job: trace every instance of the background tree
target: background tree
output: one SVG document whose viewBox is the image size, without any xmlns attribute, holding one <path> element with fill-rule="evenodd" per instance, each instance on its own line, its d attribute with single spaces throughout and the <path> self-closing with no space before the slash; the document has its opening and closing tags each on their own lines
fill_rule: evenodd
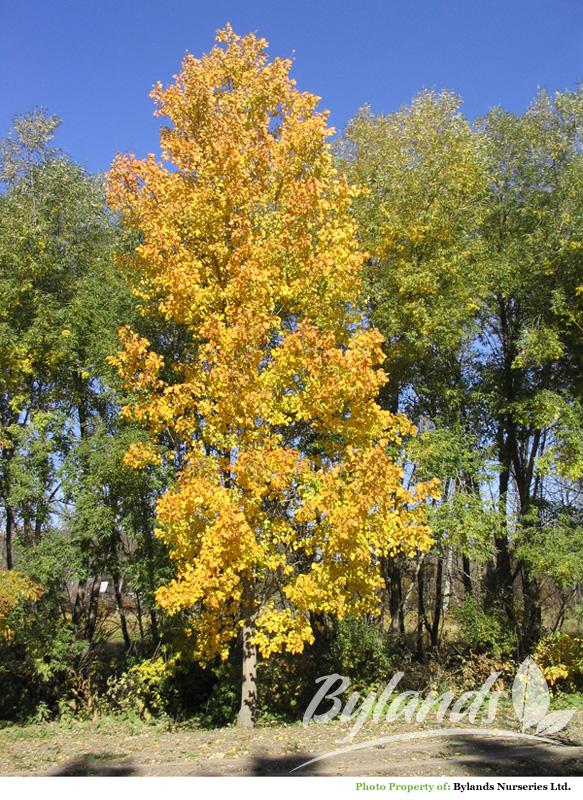
<svg viewBox="0 0 583 800">
<path fill-rule="evenodd" d="M 389 380 L 381 392 L 381 403 L 391 411 L 405 410 L 426 431 L 419 441 L 429 450 L 424 458 L 417 441 L 415 451 L 420 470 L 430 462 L 443 482 L 445 502 L 463 494 L 459 506 L 471 507 L 480 516 L 477 464 L 468 449 L 480 441 L 480 407 L 472 398 L 477 379 L 475 354 L 472 348 L 484 287 L 482 267 L 483 244 L 479 234 L 483 217 L 487 175 L 483 142 L 460 112 L 460 99 L 451 93 L 421 92 L 409 106 L 389 115 L 374 116 L 366 106 L 349 124 L 338 149 L 342 167 L 360 191 L 354 205 L 360 239 L 369 254 L 365 270 L 364 302 L 367 314 L 383 334 Z M 424 599 L 426 562 L 421 561 L 416 569 L 420 631 L 426 628 L 436 646 L 448 585 L 451 581 L 451 539 L 443 531 L 435 565 L 435 600 L 431 623 L 427 619 Z M 396 633 L 403 630 L 403 574 L 398 560 L 388 560 L 386 571 L 392 630 Z M 469 552 L 464 550 L 462 568 L 469 591 L 471 586 Z M 485 521 L 475 518 L 475 525 L 483 531 Z"/>
<path fill-rule="evenodd" d="M 0 284 L 5 302 L 0 313 L 0 396 L 1 430 L 0 490 L 7 570 L 16 565 L 45 588 L 36 609 L 37 627 L 26 639 L 26 651 L 43 655 L 25 663 L 34 670 L 44 664 L 42 680 L 52 681 L 51 663 L 60 674 L 81 661 L 87 666 L 99 613 L 99 585 L 103 575 L 112 582 L 126 648 L 132 644 L 124 609 L 123 573 L 139 552 L 142 568 L 135 573 L 134 587 L 148 612 L 154 637 L 158 637 L 153 594 L 158 582 L 157 569 L 165 563 L 160 547 L 153 542 L 153 511 L 159 475 L 137 474 L 121 462 L 129 440 L 139 435 L 118 419 L 121 397 L 116 374 L 105 360 L 117 347 L 119 325 L 132 319 L 133 305 L 128 281 L 113 259 L 113 248 L 121 245 L 114 218 L 106 205 L 101 181 L 87 174 L 51 145 L 58 121 L 40 111 L 15 120 L 14 129 L 0 147 L 4 191 L 0 196 Z"/>
<path fill-rule="evenodd" d="M 379 118 L 365 109 L 349 125 L 339 152 L 349 177 L 364 188 L 355 204 L 359 233 L 369 252 L 365 300 L 369 314 L 384 334 L 388 346 L 390 393 L 382 398 L 389 408 L 407 410 L 425 431 L 412 454 L 418 471 L 439 452 L 437 472 L 444 484 L 444 502 L 432 519 L 436 540 L 433 620 L 428 620 L 423 594 L 428 590 L 423 565 L 417 570 L 419 627 L 426 629 L 435 646 L 448 586 L 446 563 L 450 560 L 451 524 L 462 507 L 468 529 L 480 530 L 492 541 L 493 561 L 488 571 L 485 599 L 492 614 L 502 614 L 525 654 L 541 634 L 542 623 L 539 579 L 532 572 L 533 554 L 545 536 L 565 531 L 565 514 L 576 521 L 579 501 L 580 423 L 580 246 L 581 158 L 580 145 L 581 93 L 560 93 L 552 99 L 542 93 L 522 116 L 496 109 L 474 127 L 460 115 L 458 99 L 449 94 L 422 93 L 407 109 Z M 398 569 L 389 563 L 387 572 L 394 631 L 403 624 L 394 616 L 403 593 Z M 470 553 L 461 548 L 465 592 L 472 592 Z M 571 487 L 568 510 L 563 504 L 569 480 Z M 481 556 L 489 552 L 482 539 Z M 499 505 L 493 517 L 492 499 Z"/>
<path fill-rule="evenodd" d="M 490 579 L 493 596 L 502 597 L 509 618 L 515 621 L 515 579 L 520 578 L 522 607 L 518 625 L 523 652 L 527 652 L 540 635 L 542 623 L 539 581 L 515 550 L 516 564 L 510 563 L 513 544 L 523 540 L 534 516 L 541 526 L 555 489 L 537 468 L 538 459 L 571 429 L 580 388 L 580 310 L 577 289 L 581 273 L 581 227 L 575 222 L 581 218 L 581 153 L 582 93 L 559 93 L 552 99 L 542 92 L 521 117 L 495 108 L 480 125 L 487 143 L 490 181 L 483 235 L 488 256 L 486 264 L 487 287 L 480 329 L 480 346 L 483 379 L 480 386 L 490 415 L 500 468 L 498 494 L 502 512 L 509 522 L 496 541 L 497 559 Z"/>
</svg>

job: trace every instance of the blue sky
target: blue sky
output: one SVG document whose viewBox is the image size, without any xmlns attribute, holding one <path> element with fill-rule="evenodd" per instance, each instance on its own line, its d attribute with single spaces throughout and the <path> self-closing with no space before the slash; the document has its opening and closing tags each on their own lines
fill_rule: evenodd
<svg viewBox="0 0 583 800">
<path fill-rule="evenodd" d="M 519 113 L 542 85 L 551 91 L 574 87 L 583 76 L 583 0 L 315 0 L 208 0 L 0 0 L 0 131 L 4 136 L 14 115 L 42 105 L 65 120 L 57 142 L 91 171 L 107 169 L 116 151 L 130 151 L 140 155 L 157 150 L 157 127 L 148 93 L 155 80 L 170 81 L 186 51 L 199 54 L 211 48 L 215 30 L 229 20 L 239 34 L 254 30 L 269 40 L 271 54 L 295 57 L 294 72 L 300 88 L 320 94 L 323 106 L 331 110 L 331 122 L 340 130 L 361 105 L 369 102 L 376 112 L 389 112 L 408 102 L 422 88 L 450 88 L 464 97 L 466 114 L 473 119 L 496 103 Z"/>
</svg>

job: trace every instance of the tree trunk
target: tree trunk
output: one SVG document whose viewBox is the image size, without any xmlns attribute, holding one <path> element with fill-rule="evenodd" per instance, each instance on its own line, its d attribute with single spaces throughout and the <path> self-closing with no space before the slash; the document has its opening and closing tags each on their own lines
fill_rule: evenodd
<svg viewBox="0 0 583 800">
<path fill-rule="evenodd" d="M 83 609 L 85 594 L 86 581 L 79 579 L 77 582 L 77 588 L 75 594 L 75 598 L 71 605 L 71 616 L 73 627 L 78 630 L 83 614 Z"/>
<path fill-rule="evenodd" d="M 128 651 L 131 647 L 131 640 L 128 629 L 127 620 L 124 607 L 123 606 L 123 597 L 121 589 L 121 580 L 117 571 L 114 571 L 112 575 L 115 598 L 124 642 Z"/>
<path fill-rule="evenodd" d="M 160 639 L 158 625 L 157 616 L 154 608 L 150 607 L 149 612 L 151 627 L 151 632 L 152 640 L 154 645 L 158 645 Z"/>
<path fill-rule="evenodd" d="M 505 529 L 495 540 L 496 553 L 494 567 L 489 570 L 486 578 L 487 590 L 487 603 L 489 607 L 502 607 L 506 614 L 511 625 L 515 624 L 514 597 L 513 585 L 514 581 L 507 534 Z M 500 510 L 505 519 L 507 514 L 507 496 L 510 480 L 510 471 L 508 451 L 508 447 L 504 440 L 504 433 L 500 431 L 498 436 L 501 468 L 499 479 L 499 497 L 498 501 Z"/>
<path fill-rule="evenodd" d="M 444 621 L 447 614 L 453 591 L 453 561 L 454 559 L 453 548 L 447 548 L 444 567 L 443 598 L 442 617 Z"/>
<path fill-rule="evenodd" d="M 394 558 L 388 557 L 383 559 L 383 571 L 386 589 L 388 594 L 391 632 L 395 635 L 399 635 L 401 631 L 402 605 L 402 593 L 401 572 L 399 567 Z"/>
<path fill-rule="evenodd" d="M 140 640 L 143 645 L 143 643 L 145 638 L 144 631 L 142 614 L 142 610 L 139 593 L 137 590 L 135 593 L 136 607 L 138 626 L 140 634 Z"/>
<path fill-rule="evenodd" d="M 0 450 L 0 456 L 2 463 L 2 482 L 0 486 L 2 500 L 5 512 L 5 561 L 7 570 L 13 569 L 13 544 L 16 522 L 16 517 L 15 510 L 10 501 L 11 489 L 11 474 L 10 472 L 11 462 L 14 456 L 14 451 L 11 446 Z M 14 418 L 7 418 L 6 423 L 17 422 Z"/>
<path fill-rule="evenodd" d="M 99 604 L 99 582 L 97 577 L 91 578 L 91 588 L 89 596 L 89 606 L 86 630 L 86 638 L 90 641 L 92 641 L 96 628 Z"/>
<path fill-rule="evenodd" d="M 5 546 L 6 566 L 7 570 L 13 569 L 13 537 L 15 522 L 15 517 L 13 508 L 7 503 L 5 510 L 6 514 L 5 537 Z"/>
<path fill-rule="evenodd" d="M 148 588 L 149 594 L 148 605 L 151 627 L 151 633 L 153 644 L 158 645 L 160 638 L 156 612 L 153 606 L 153 600 L 157 586 L 154 569 L 155 563 L 155 556 L 153 544 L 153 535 L 148 514 L 148 501 L 145 493 L 143 491 L 140 496 L 141 506 L 142 532 L 144 539 L 148 580 Z"/>
<path fill-rule="evenodd" d="M 79 578 L 75 598 L 72 610 L 72 623 L 76 630 L 79 626 L 84 614 L 85 599 L 87 586 L 87 579 L 83 580 Z"/>
<path fill-rule="evenodd" d="M 425 620 L 425 611 L 424 592 L 425 588 L 424 573 L 424 567 L 422 563 L 417 575 L 417 591 L 418 595 L 417 602 L 417 637 L 416 648 L 418 657 L 422 657 L 424 652 L 423 639 Z"/>
<path fill-rule="evenodd" d="M 237 727 L 250 728 L 254 727 L 255 721 L 257 702 L 256 677 L 257 652 L 256 647 L 252 640 L 253 636 L 254 630 L 250 622 L 246 620 L 243 630 L 243 649 L 242 672 L 241 706 L 237 717 Z"/>
<path fill-rule="evenodd" d="M 538 581 L 530 576 L 527 568 L 523 565 L 521 572 L 523 590 L 524 618 L 520 646 L 520 657 L 523 658 L 530 654 L 534 645 L 540 640 L 542 625 L 542 612 L 540 598 L 540 589 Z"/>
<path fill-rule="evenodd" d="M 440 556 L 437 560 L 436 570 L 435 589 L 434 612 L 430 634 L 431 638 L 431 647 L 435 649 L 439 643 L 439 629 L 441 620 L 443 605 L 443 560 Z"/>
<path fill-rule="evenodd" d="M 463 575 L 464 597 L 466 597 L 473 594 L 473 588 L 471 576 L 471 562 L 469 556 L 464 554 L 462 557 L 462 571 Z"/>
</svg>

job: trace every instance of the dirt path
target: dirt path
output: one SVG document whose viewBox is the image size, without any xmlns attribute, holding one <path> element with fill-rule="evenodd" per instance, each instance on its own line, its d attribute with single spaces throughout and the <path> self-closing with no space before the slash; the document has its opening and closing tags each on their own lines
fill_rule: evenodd
<svg viewBox="0 0 583 800">
<path fill-rule="evenodd" d="M 403 747 L 387 749 L 375 748 L 325 760 L 302 767 L 314 754 L 280 755 L 257 754 L 252 757 L 228 758 L 215 757 L 171 762 L 140 763 L 128 758 L 118 761 L 106 761 L 89 755 L 68 762 L 59 768 L 46 774 L 62 776 L 100 775 L 169 776 L 323 776 L 479 776 L 484 777 L 507 776 L 568 776 L 583 775 L 583 747 L 525 745 L 519 746 L 512 742 L 497 742 L 494 748 L 488 739 L 475 739 L 470 743 L 456 740 L 444 745 L 426 745 L 423 749 Z"/>
<path fill-rule="evenodd" d="M 581 711 L 568 728 L 562 742 L 554 744 L 480 735 L 435 737 L 376 744 L 302 765 L 315 758 L 346 747 L 346 728 L 336 723 L 309 726 L 308 730 L 299 725 L 258 728 L 252 731 L 227 728 L 216 730 L 169 729 L 161 724 L 129 723 L 121 720 L 103 719 L 96 722 L 76 722 L 66 726 L 53 723 L 0 730 L 0 775 L 242 776 L 246 775 L 405 776 L 562 776 L 583 775 L 583 715 Z M 422 731 L 411 726 L 379 726 L 370 724 L 363 727 L 354 742 L 361 743 L 375 738 Z"/>
</svg>

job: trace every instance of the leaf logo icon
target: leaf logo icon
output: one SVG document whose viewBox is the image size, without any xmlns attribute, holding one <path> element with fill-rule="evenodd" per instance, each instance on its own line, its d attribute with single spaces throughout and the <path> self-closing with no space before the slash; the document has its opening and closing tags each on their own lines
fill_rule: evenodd
<svg viewBox="0 0 583 800">
<path fill-rule="evenodd" d="M 528 657 L 522 663 L 515 677 L 512 692 L 513 706 L 523 732 L 529 728 L 539 724 L 546 715 L 550 704 L 550 696 L 547 682 L 541 670 L 532 658 Z"/>
<path fill-rule="evenodd" d="M 563 710 L 552 712 L 544 717 L 538 724 L 535 733 L 537 735 L 541 735 L 548 736 L 561 730 L 566 726 L 574 714 L 574 710 Z"/>
</svg>

